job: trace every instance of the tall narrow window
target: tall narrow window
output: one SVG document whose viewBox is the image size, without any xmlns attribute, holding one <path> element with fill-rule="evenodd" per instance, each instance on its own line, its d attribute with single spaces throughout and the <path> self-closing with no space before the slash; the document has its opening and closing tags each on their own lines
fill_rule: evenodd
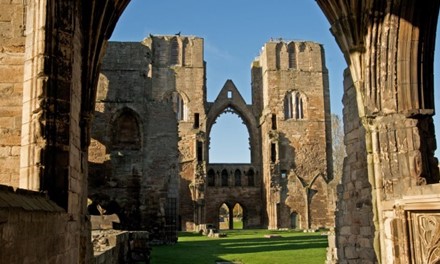
<svg viewBox="0 0 440 264">
<path fill-rule="evenodd" d="M 285 119 L 289 119 L 293 118 L 292 99 L 292 94 L 291 92 L 286 95 L 284 103 L 284 109 Z"/>
<path fill-rule="evenodd" d="M 195 128 L 199 128 L 200 124 L 200 119 L 199 121 L 200 116 L 199 118 L 199 113 L 195 113 L 194 116 L 194 123 L 193 127 Z"/>
<path fill-rule="evenodd" d="M 232 91 L 228 91 L 227 94 L 227 98 L 230 99 L 232 98 Z"/>
<path fill-rule="evenodd" d="M 226 169 L 223 169 L 221 173 L 222 185 L 223 187 L 227 187 L 228 185 L 228 173 Z"/>
<path fill-rule="evenodd" d="M 215 186 L 215 173 L 213 169 L 210 169 L 208 172 L 207 176 L 208 180 L 207 178 L 208 182 L 208 186 Z"/>
<path fill-rule="evenodd" d="M 298 119 L 296 120 L 304 119 L 304 95 L 298 92 L 293 91 L 288 93 L 287 93 L 285 98 L 284 101 L 284 109 L 285 119 Z"/>
<path fill-rule="evenodd" d="M 302 119 L 304 118 L 303 109 L 303 100 L 300 95 L 301 94 L 296 94 L 297 101 L 296 110 L 297 119 Z"/>
<path fill-rule="evenodd" d="M 176 38 L 174 38 L 171 40 L 170 55 L 170 64 L 172 65 L 179 64 L 179 44 Z"/>
<path fill-rule="evenodd" d="M 176 117 L 178 121 L 182 121 L 186 120 L 186 106 L 184 101 L 181 96 L 178 92 L 173 92 L 172 97 L 172 99 L 173 109 L 176 114 Z"/>
<path fill-rule="evenodd" d="M 255 174 L 253 170 L 254 169 L 249 169 L 249 171 L 247 173 L 248 182 L 248 186 L 255 186 L 254 174 Z"/>
<path fill-rule="evenodd" d="M 272 121 L 271 119 L 272 123 L 272 130 L 276 130 L 277 128 L 277 118 L 275 114 L 272 114 Z"/>
<path fill-rule="evenodd" d="M 276 155 L 277 157 L 276 148 L 276 143 L 271 143 L 271 162 L 274 162 L 272 163 L 276 162 Z"/>
<path fill-rule="evenodd" d="M 241 186 L 241 171 L 238 169 L 236 169 L 234 174 L 235 182 L 235 186 Z"/>
<path fill-rule="evenodd" d="M 197 160 L 198 162 L 202 162 L 203 160 L 203 142 L 199 141 L 197 141 Z"/>
<path fill-rule="evenodd" d="M 300 99 L 298 94 L 295 94 L 294 101 L 294 111 L 295 119 L 299 119 L 300 105 L 299 106 Z"/>
<path fill-rule="evenodd" d="M 297 67 L 296 53 L 295 48 L 295 44 L 290 42 L 288 50 L 289 58 L 289 68 L 294 69 L 298 68 Z"/>
<path fill-rule="evenodd" d="M 278 43 L 276 46 L 276 55 L 275 60 L 276 66 L 275 64 L 276 69 L 281 69 L 281 63 L 282 55 L 281 57 L 282 50 L 281 52 L 283 45 L 283 43 Z"/>
</svg>

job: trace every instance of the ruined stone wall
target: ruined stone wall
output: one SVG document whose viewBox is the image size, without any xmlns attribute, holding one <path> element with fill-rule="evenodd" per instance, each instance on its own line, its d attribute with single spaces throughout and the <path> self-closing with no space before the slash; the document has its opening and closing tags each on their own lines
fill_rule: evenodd
<svg viewBox="0 0 440 264">
<path fill-rule="evenodd" d="M 0 1 L 0 28 L 1 32 L 0 37 L 0 147 L 0 184 L 8 185 L 18 187 L 19 183 L 20 141 L 22 107 L 24 63 L 25 41 L 26 7 L 23 1 Z"/>
<path fill-rule="evenodd" d="M 321 45 L 310 42 L 277 42 L 273 41 L 267 43 L 254 66 L 253 88 L 259 90 L 259 102 L 263 107 L 260 122 L 261 126 L 263 165 L 265 190 L 267 194 L 267 213 L 269 217 L 268 228 L 287 228 L 292 227 L 294 217 L 299 221 L 297 227 L 307 229 L 334 225 L 332 219 L 328 212 L 328 196 L 327 192 L 328 172 L 327 164 L 331 163 L 328 119 L 329 115 L 328 97 L 328 75 L 324 60 L 323 49 Z"/>
<path fill-rule="evenodd" d="M 336 235 L 339 259 L 347 261 L 342 263 L 349 263 L 350 260 L 359 260 L 370 261 L 375 258 L 373 243 L 374 234 L 375 230 L 374 217 L 371 193 L 371 184 L 369 183 L 367 167 L 367 153 L 365 139 L 366 132 L 359 118 L 356 99 L 356 92 L 349 72 L 347 69 L 344 73 L 344 90 L 343 105 L 345 142 L 347 155 L 344 161 L 343 173 L 341 183 L 337 188 L 337 192 L 338 198 L 336 216 Z"/>
<path fill-rule="evenodd" d="M 177 127 L 175 115 L 170 104 L 153 97 L 151 93 L 152 73 L 151 65 L 152 59 L 152 52 L 150 48 L 140 43 L 126 43 L 110 42 L 103 63 L 96 101 L 95 114 L 92 130 L 92 141 L 89 150 L 89 197 L 99 203 L 111 213 L 116 213 L 120 216 L 122 223 L 121 228 L 130 229 L 157 229 L 163 232 L 167 222 L 167 208 L 177 201 L 177 186 L 178 160 L 176 155 L 177 149 Z"/>
<path fill-rule="evenodd" d="M 48 199 L 44 195 L 22 189 L 14 190 L 5 186 L 0 186 L 0 259 L 2 263 L 9 263 L 13 264 L 26 263 L 81 263 L 79 254 L 77 250 L 68 250 L 78 243 L 75 236 L 69 233 L 74 230 L 66 224 L 69 219 L 69 217 L 64 210 Z"/>
<path fill-rule="evenodd" d="M 206 201 L 206 223 L 211 224 L 218 227 L 219 217 L 219 209 L 224 202 L 232 210 L 237 203 L 243 208 L 243 228 L 260 228 L 262 225 L 262 212 L 264 211 L 263 204 L 258 201 L 262 201 L 261 192 L 261 187 L 260 172 L 250 164 L 209 164 L 207 170 L 207 185 L 205 193 Z M 226 170 L 227 176 L 226 183 L 223 175 Z"/>
<path fill-rule="evenodd" d="M 91 195 L 100 193 L 109 201 L 114 200 L 127 211 L 136 208 L 135 217 L 141 227 L 146 229 L 157 228 L 162 229 L 164 224 L 180 225 L 184 229 L 188 228 L 192 230 L 194 226 L 192 200 L 189 185 L 193 182 L 197 166 L 203 164 L 203 156 L 200 161 L 196 155 L 196 141 L 204 142 L 204 138 L 199 133 L 204 126 L 205 115 L 204 104 L 206 97 L 202 39 L 193 37 L 180 37 L 158 36 L 147 38 L 141 43 L 110 43 L 103 65 L 96 106 L 96 110 L 90 154 L 91 170 L 90 168 Z M 122 112 L 130 112 L 134 121 L 139 128 L 139 138 L 131 145 L 121 148 L 116 141 L 120 133 L 114 126 Z"/>
<path fill-rule="evenodd" d="M 213 103 L 206 102 L 205 69 L 203 58 L 203 40 L 195 37 L 165 36 L 153 36 L 140 43 L 111 43 L 103 65 L 96 106 L 92 146 L 90 150 L 90 196 L 98 195 L 97 188 L 106 201 L 116 200 L 118 206 L 125 199 L 124 208 L 139 208 L 139 225 L 152 226 L 148 221 L 157 222 L 157 217 L 150 213 L 159 208 L 159 214 L 163 197 L 172 197 L 178 199 L 179 208 L 175 209 L 181 230 L 197 230 L 198 225 L 217 224 L 219 207 L 225 202 L 232 207 L 237 203 L 242 205 L 246 213 L 245 227 L 265 227 L 266 192 L 274 213 L 269 213 L 274 228 L 301 228 L 305 229 L 332 226 L 332 222 L 327 209 L 327 169 L 328 141 L 326 128 L 328 112 L 328 81 L 323 59 L 323 52 L 320 45 L 307 42 L 278 43 L 272 42 L 266 44 L 265 52 L 276 51 L 272 57 L 264 53 L 260 62 L 265 78 L 255 77 L 253 83 L 254 105 L 247 105 L 232 81 L 228 80 Z M 225 111 L 232 111 L 241 117 L 248 128 L 251 146 L 251 163 L 238 170 L 234 164 L 210 164 L 208 154 L 209 132 L 216 119 Z M 129 114 L 135 127 L 129 131 L 140 131 L 130 136 L 134 144 L 121 148 L 117 138 L 124 138 L 125 132 L 118 129 L 119 119 Z M 236 172 L 242 174 L 244 179 L 252 166 L 252 186 L 242 185 L 233 181 Z M 161 157 L 167 150 L 169 160 L 179 159 L 179 166 L 173 167 L 162 166 Z M 210 171 L 214 165 L 215 169 L 216 185 L 210 183 Z M 221 174 L 226 169 L 230 182 L 224 184 Z M 293 103 L 301 105 L 301 113 L 292 109 Z M 179 181 L 166 175 L 179 172 Z M 266 158 L 265 167 L 261 169 L 261 158 Z M 169 141 L 160 141 L 163 136 L 168 135 Z M 292 225 L 293 213 L 298 221 Z M 291 106 L 285 106 L 288 95 Z M 284 48 L 295 53 L 293 58 Z M 262 110 L 262 102 L 269 103 Z M 146 193 L 153 197 L 140 197 Z M 150 138 L 156 137 L 155 141 L 149 142 Z M 155 147 L 156 143 L 161 146 L 160 150 Z M 158 179 L 168 179 L 168 183 Z"/>
</svg>

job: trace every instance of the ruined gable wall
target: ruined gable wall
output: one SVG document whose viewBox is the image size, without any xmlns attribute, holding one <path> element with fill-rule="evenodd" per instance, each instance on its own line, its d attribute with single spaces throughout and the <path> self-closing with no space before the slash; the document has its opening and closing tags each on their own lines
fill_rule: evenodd
<svg viewBox="0 0 440 264">
<path fill-rule="evenodd" d="M 0 28 L 1 32 L 0 37 L 0 147 L 0 184 L 3 184 L 18 187 L 19 183 L 19 166 L 21 121 L 24 65 L 25 39 L 25 24 L 26 20 L 25 7 L 22 1 L 0 1 Z"/>
</svg>

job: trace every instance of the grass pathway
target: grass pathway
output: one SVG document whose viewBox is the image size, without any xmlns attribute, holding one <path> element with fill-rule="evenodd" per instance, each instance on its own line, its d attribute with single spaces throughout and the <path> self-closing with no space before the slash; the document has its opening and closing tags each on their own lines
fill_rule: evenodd
<svg viewBox="0 0 440 264">
<path fill-rule="evenodd" d="M 155 246 L 152 251 L 152 264 L 213 264 L 217 261 L 231 261 L 244 264 L 286 264 L 290 263 L 311 264 L 317 263 L 321 264 L 325 262 L 327 242 L 327 237 L 323 236 L 319 233 L 308 233 L 289 231 L 247 230 L 229 230 L 224 232 L 228 236 L 223 238 L 210 238 L 198 234 L 185 232 L 179 233 L 179 242 L 175 245 Z M 274 234 L 282 236 L 275 238 L 264 238 L 265 234 Z"/>
</svg>

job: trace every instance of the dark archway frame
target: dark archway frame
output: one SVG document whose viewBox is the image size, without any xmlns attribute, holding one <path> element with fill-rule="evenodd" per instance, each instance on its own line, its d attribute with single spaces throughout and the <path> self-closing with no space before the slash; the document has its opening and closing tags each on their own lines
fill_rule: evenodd
<svg viewBox="0 0 440 264">
<path fill-rule="evenodd" d="M 406 190 L 407 184 L 411 187 L 438 182 L 439 176 L 436 161 L 433 156 L 435 147 L 430 141 L 435 137 L 431 121 L 434 113 L 433 92 L 433 57 L 440 0 L 426 1 L 413 0 L 403 1 L 386 1 L 374 0 L 358 1 L 316 0 L 330 22 L 332 31 L 347 61 L 355 87 L 360 121 L 366 132 L 365 141 L 368 159 L 374 161 L 367 170 L 372 194 L 375 232 L 374 250 L 377 258 L 386 263 L 386 252 L 401 252 L 401 261 L 410 258 L 406 242 L 392 249 L 385 241 L 383 209 L 378 201 L 398 199 L 400 197 L 383 197 L 384 187 L 382 182 L 396 180 L 393 188 Z M 29 3 L 35 24 L 27 26 L 27 43 L 25 60 L 30 62 L 25 67 L 25 72 L 31 72 L 30 76 L 26 76 L 25 87 L 30 90 L 31 99 L 23 105 L 24 120 L 23 131 L 31 131 L 34 137 L 22 139 L 22 153 L 34 153 L 28 157 L 22 157 L 20 180 L 20 187 L 46 193 L 69 213 L 71 219 L 82 219 L 85 214 L 86 202 L 85 197 L 87 169 L 87 148 L 90 143 L 91 120 L 93 116 L 98 76 L 105 47 L 117 21 L 130 0 L 72 1 L 43 0 L 41 4 Z M 383 131 L 397 134 L 389 117 L 398 118 L 398 124 L 410 125 L 412 136 L 420 139 L 420 144 L 412 146 L 404 158 L 418 165 L 414 168 L 402 162 L 391 172 L 399 178 L 382 179 L 389 176 L 384 170 L 386 160 L 381 158 L 380 153 L 391 151 L 379 148 L 387 144 L 388 138 L 382 138 Z M 405 232 L 396 234 L 407 240 Z M 79 184 L 71 185 L 71 179 L 76 179 Z M 39 14 L 45 14 L 41 20 Z"/>
</svg>

